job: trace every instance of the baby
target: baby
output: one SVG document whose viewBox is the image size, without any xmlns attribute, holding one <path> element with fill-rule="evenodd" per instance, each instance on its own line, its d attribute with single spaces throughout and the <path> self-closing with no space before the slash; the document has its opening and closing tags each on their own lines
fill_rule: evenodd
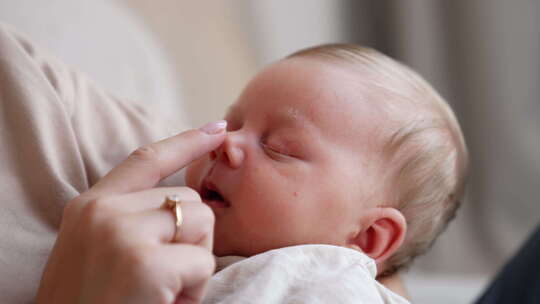
<svg viewBox="0 0 540 304">
<path fill-rule="evenodd" d="M 300 51 L 266 68 L 252 80 L 226 116 L 228 136 L 220 148 L 192 164 L 186 174 L 187 185 L 197 190 L 216 215 L 214 253 L 218 256 L 237 256 L 250 257 L 276 249 L 309 244 L 323 244 L 349 248 L 337 252 L 345 255 L 353 253 L 376 265 L 373 276 L 387 276 L 408 265 L 417 256 L 425 252 L 454 216 L 462 198 L 467 165 L 467 153 L 461 130 L 451 109 L 427 82 L 409 68 L 373 50 L 352 45 L 324 45 Z M 377 288 L 379 293 L 387 294 L 391 292 Z"/>
</svg>

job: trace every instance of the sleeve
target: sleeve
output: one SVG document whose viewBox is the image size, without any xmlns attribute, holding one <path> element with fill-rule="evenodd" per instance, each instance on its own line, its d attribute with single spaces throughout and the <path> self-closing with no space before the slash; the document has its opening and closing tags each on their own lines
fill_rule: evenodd
<svg viewBox="0 0 540 304">
<path fill-rule="evenodd" d="M 52 247 L 61 220 L 62 210 L 67 202 L 88 188 L 132 151 L 138 147 L 168 136 L 183 129 L 181 124 L 163 120 L 133 103 L 125 102 L 110 96 L 83 76 L 71 70 L 61 63 L 45 55 L 12 30 L 0 24 L 0 182 L 1 192 L 0 225 L 0 303 L 18 303 L 31 302 L 36 292 L 44 264 Z"/>
<path fill-rule="evenodd" d="M 376 271 L 374 262 L 364 255 L 351 249 L 326 245 L 301 245 L 269 251 L 236 263 L 217 273 L 210 281 L 204 304 L 254 303 L 267 304 L 287 303 L 292 304 L 306 303 L 313 304 L 334 303 L 377 304 L 408 303 L 404 298 L 392 293 L 375 280 Z"/>
</svg>

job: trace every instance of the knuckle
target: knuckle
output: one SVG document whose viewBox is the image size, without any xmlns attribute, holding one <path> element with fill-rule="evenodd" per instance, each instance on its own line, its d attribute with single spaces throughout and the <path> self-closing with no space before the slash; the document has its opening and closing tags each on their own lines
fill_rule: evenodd
<svg viewBox="0 0 540 304">
<path fill-rule="evenodd" d="M 97 198 L 99 199 L 94 199 L 86 203 L 82 208 L 82 212 L 81 216 L 84 218 L 92 220 L 97 220 L 101 218 L 105 212 L 109 209 L 108 205 L 107 200 L 106 198 Z"/>
<path fill-rule="evenodd" d="M 195 260 L 198 264 L 197 268 L 201 276 L 208 278 L 213 275 L 215 269 L 216 263 L 215 259 L 211 253 L 207 250 L 206 250 L 201 247 L 195 246 L 191 248 L 194 250 L 193 256 L 199 257 Z"/>
<path fill-rule="evenodd" d="M 192 188 L 188 187 L 182 187 L 181 190 L 182 194 L 186 196 L 187 200 L 198 202 L 202 201 L 201 200 L 201 198 L 198 192 Z"/>
<path fill-rule="evenodd" d="M 80 212 L 85 209 L 84 208 L 87 203 L 86 202 L 83 198 L 83 195 L 81 195 L 77 197 L 68 202 L 64 207 L 63 212 L 63 219 L 68 219 L 77 218 L 80 216 Z"/>
<path fill-rule="evenodd" d="M 63 219 L 71 218 L 72 217 L 77 215 L 78 211 L 81 207 L 79 202 L 75 200 L 72 200 L 66 204 L 63 210 Z"/>
<path fill-rule="evenodd" d="M 146 145 L 138 148 L 130 154 L 129 158 L 132 159 L 139 161 L 150 162 L 156 161 L 158 158 L 158 153 L 154 146 L 152 145 Z"/>
<path fill-rule="evenodd" d="M 118 240 L 129 235 L 130 231 L 130 222 L 128 218 L 121 216 L 115 208 L 111 206 L 113 198 L 109 197 L 110 198 L 100 198 L 92 200 L 85 204 L 81 213 L 80 226 L 85 227 L 85 230 L 104 242 L 118 242 Z"/>
<path fill-rule="evenodd" d="M 102 220 L 98 227 L 99 233 L 99 239 L 105 242 L 109 241 L 113 244 L 119 244 L 126 243 L 121 240 L 129 241 L 130 239 L 131 231 L 132 229 L 130 221 L 128 219 L 121 217 L 115 217 L 111 216 Z"/>
<path fill-rule="evenodd" d="M 215 216 L 212 210 L 208 205 L 204 204 L 198 204 L 199 208 L 198 216 L 199 216 L 201 221 L 204 226 L 210 228 L 208 229 L 213 229 L 213 228 L 215 221 Z"/>
<path fill-rule="evenodd" d="M 199 237 L 199 243 L 206 239 L 211 239 L 213 238 L 215 218 L 213 211 L 205 204 L 201 204 L 200 203 L 201 207 L 198 213 L 200 226 L 198 231 Z"/>
<path fill-rule="evenodd" d="M 142 250 L 139 248 L 133 248 L 130 252 L 125 261 L 126 262 L 128 267 L 130 267 L 144 271 L 150 268 L 151 267 L 150 262 L 149 255 L 145 252 L 147 251 Z"/>
</svg>

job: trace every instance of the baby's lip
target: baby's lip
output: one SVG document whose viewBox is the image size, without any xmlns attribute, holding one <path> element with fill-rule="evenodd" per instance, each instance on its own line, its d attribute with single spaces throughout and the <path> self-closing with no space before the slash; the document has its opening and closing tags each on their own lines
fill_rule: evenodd
<svg viewBox="0 0 540 304">
<path fill-rule="evenodd" d="M 226 208 L 230 207 L 230 203 L 220 190 L 211 180 L 205 179 L 202 183 L 200 191 L 201 199 L 202 197 L 203 202 L 214 208 Z"/>
</svg>

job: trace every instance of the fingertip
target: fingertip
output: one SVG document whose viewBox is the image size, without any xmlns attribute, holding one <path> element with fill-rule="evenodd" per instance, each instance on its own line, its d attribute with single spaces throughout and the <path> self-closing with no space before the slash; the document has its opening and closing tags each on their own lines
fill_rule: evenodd
<svg viewBox="0 0 540 304">
<path fill-rule="evenodd" d="M 208 123 L 205 125 L 199 128 L 199 130 L 209 135 L 218 135 L 224 133 L 226 129 L 227 125 L 227 121 L 225 120 L 219 120 L 217 121 Z"/>
</svg>

